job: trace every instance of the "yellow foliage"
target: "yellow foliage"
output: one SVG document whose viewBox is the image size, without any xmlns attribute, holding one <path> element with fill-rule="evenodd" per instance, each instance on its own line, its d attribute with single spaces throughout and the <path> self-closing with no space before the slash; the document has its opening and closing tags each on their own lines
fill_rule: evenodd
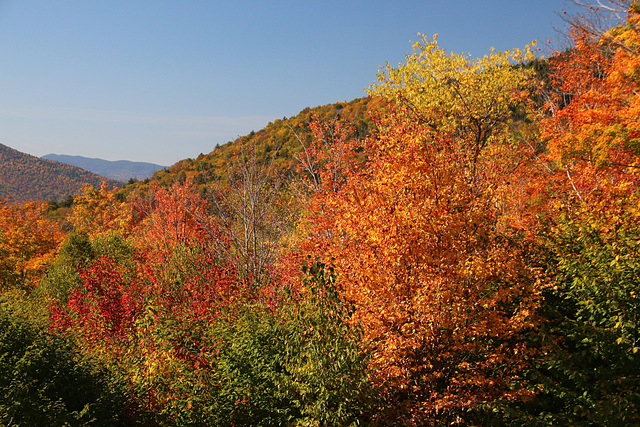
<svg viewBox="0 0 640 427">
<path fill-rule="evenodd" d="M 517 49 L 503 52 L 493 51 L 489 55 L 476 59 L 470 59 L 469 55 L 448 53 L 438 45 L 436 36 L 431 40 L 423 35 L 421 40 L 414 43 L 412 53 L 406 55 L 406 63 L 393 67 L 387 63 L 386 69 L 378 74 L 378 83 L 370 86 L 368 93 L 396 101 L 408 107 L 420 116 L 430 127 L 455 134 L 467 138 L 481 150 L 496 131 L 508 125 L 512 117 L 511 109 L 522 103 L 522 92 L 532 72 L 515 64 L 534 59 L 534 42 L 523 50 Z"/>
<path fill-rule="evenodd" d="M 116 199 L 115 191 L 109 190 L 107 182 L 103 182 L 98 190 L 91 185 L 86 184 L 81 195 L 77 196 L 74 200 L 73 211 L 69 219 L 77 231 L 86 232 L 91 238 L 111 230 L 118 229 L 126 231 L 127 225 L 131 218 L 131 210 L 127 204 Z"/>
</svg>

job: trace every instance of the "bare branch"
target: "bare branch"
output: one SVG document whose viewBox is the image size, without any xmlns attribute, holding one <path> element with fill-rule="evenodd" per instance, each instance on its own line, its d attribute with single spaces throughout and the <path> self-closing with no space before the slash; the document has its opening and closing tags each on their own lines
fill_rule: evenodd
<svg viewBox="0 0 640 427">
<path fill-rule="evenodd" d="M 574 14 L 563 12 L 560 16 L 570 27 L 579 30 L 593 38 L 594 41 L 602 39 L 609 30 L 614 27 L 625 21 L 627 13 L 632 4 L 632 0 L 596 0 L 596 2 L 583 0 L 568 0 L 582 12 L 574 13 Z"/>
<path fill-rule="evenodd" d="M 256 288 L 267 279 L 268 271 L 275 261 L 282 239 L 292 231 L 298 212 L 297 204 L 293 203 L 288 196 L 284 183 L 275 171 L 275 157 L 281 147 L 277 147 L 269 158 L 258 159 L 255 141 L 249 141 L 241 147 L 241 151 L 235 157 L 227 159 L 227 169 L 228 183 L 217 182 L 208 184 L 215 213 L 219 219 L 225 232 L 231 240 L 239 270 L 244 272 Z"/>
</svg>

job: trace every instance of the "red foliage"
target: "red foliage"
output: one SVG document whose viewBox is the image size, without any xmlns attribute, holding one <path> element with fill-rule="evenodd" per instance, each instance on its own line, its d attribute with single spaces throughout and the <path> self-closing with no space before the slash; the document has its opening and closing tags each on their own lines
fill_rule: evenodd
<svg viewBox="0 0 640 427">
<path fill-rule="evenodd" d="M 97 260 L 80 273 L 84 286 L 76 288 L 69 297 L 68 306 L 71 317 L 66 319 L 62 317 L 60 309 L 55 310 L 53 318 L 54 327 L 61 328 L 67 328 L 72 326 L 81 327 L 83 331 L 82 335 L 86 344 L 91 348 L 109 343 L 116 346 L 128 335 L 135 326 L 135 320 L 141 314 L 143 298 L 143 289 L 139 282 L 135 279 L 131 281 L 125 280 L 118 270 L 116 263 L 111 259 L 105 256 Z"/>
<path fill-rule="evenodd" d="M 243 296 L 244 288 L 233 265 L 219 256 L 221 244 L 215 227 L 206 211 L 206 203 L 185 184 L 169 190 L 156 188 L 152 201 L 139 205 L 144 216 L 130 239 L 135 248 L 135 258 L 115 259 L 105 256 L 96 259 L 80 274 L 82 285 L 73 290 L 66 307 L 53 307 L 51 313 L 52 326 L 60 332 L 71 332 L 81 338 L 87 350 L 101 352 L 106 349 L 115 357 L 130 351 L 140 352 L 139 356 L 152 354 L 160 347 L 170 347 L 174 357 L 203 364 L 199 355 L 207 345 L 203 341 L 203 329 L 215 322 L 221 312 L 234 304 L 235 300 Z"/>
</svg>

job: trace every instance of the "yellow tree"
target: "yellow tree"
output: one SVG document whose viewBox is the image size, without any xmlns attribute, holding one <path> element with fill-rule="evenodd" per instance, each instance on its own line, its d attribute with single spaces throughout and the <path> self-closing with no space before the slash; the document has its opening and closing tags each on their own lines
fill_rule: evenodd
<svg viewBox="0 0 640 427">
<path fill-rule="evenodd" d="M 70 221 L 73 225 L 76 231 L 87 233 L 91 238 L 110 230 L 119 229 L 126 231 L 131 219 L 131 210 L 127 204 L 116 199 L 115 192 L 108 189 L 108 184 L 104 181 L 98 190 L 91 185 L 86 184 L 81 195 L 77 196 L 74 200 L 73 207 L 73 211 L 70 217 Z"/>
<path fill-rule="evenodd" d="M 475 165 L 482 150 L 508 127 L 512 120 L 514 108 L 523 107 L 526 95 L 527 83 L 531 75 L 531 70 L 514 65 L 535 58 L 532 50 L 534 43 L 523 50 L 518 49 L 502 52 L 492 50 L 491 54 L 475 60 L 464 54 L 448 53 L 437 44 L 437 35 L 430 39 L 422 34 L 422 39 L 414 43 L 412 53 L 406 55 L 406 62 L 394 67 L 389 64 L 378 75 L 378 83 L 371 85 L 368 91 L 370 95 L 378 95 L 404 105 L 418 115 L 419 120 L 434 130 L 447 133 L 460 140 L 464 140 L 467 146 L 463 154 L 471 173 L 475 175 Z"/>
</svg>

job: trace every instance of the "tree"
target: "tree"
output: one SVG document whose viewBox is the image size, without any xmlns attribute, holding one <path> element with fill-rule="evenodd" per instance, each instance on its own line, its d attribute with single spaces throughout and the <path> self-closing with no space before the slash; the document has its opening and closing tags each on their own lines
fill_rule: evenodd
<svg viewBox="0 0 640 427">
<path fill-rule="evenodd" d="M 523 106 L 526 84 L 530 71 L 525 68 L 513 66 L 512 62 L 520 62 L 533 59 L 532 44 L 521 50 L 500 52 L 494 51 L 486 57 L 470 60 L 468 55 L 448 53 L 438 46 L 436 36 L 431 40 L 422 35 L 422 40 L 414 43 L 412 53 L 406 55 L 406 63 L 393 67 L 387 63 L 386 70 L 378 74 L 378 83 L 371 86 L 368 91 L 370 95 L 379 95 L 395 101 L 408 108 L 418 115 L 420 121 L 434 130 L 442 131 L 464 142 L 468 147 L 461 153 L 472 177 L 476 174 L 475 167 L 478 157 L 484 148 L 507 128 L 513 116 L 512 109 Z"/>
<path fill-rule="evenodd" d="M 629 17 L 624 25 L 612 29 L 596 41 L 579 29 L 573 29 L 575 47 L 566 53 L 559 53 L 552 59 L 554 84 L 561 92 L 570 94 L 570 100 L 568 104 L 557 96 L 549 100 L 547 107 L 551 114 L 542 124 L 542 136 L 547 138 L 551 158 L 569 171 L 576 167 L 592 165 L 599 169 L 599 173 L 616 170 L 621 171 L 628 167 L 637 168 L 638 158 L 637 142 L 640 130 L 636 120 L 640 105 L 636 95 L 640 81 L 637 76 L 637 71 L 640 67 L 639 31 L 640 11 L 636 5 L 629 10 Z"/>
<path fill-rule="evenodd" d="M 120 425 L 125 420 L 126 394 L 124 384 L 111 381 L 111 375 L 105 368 L 91 363 L 80 355 L 70 342 L 54 335 L 19 314 L 16 306 L 3 297 L 0 312 L 0 395 L 0 422 L 4 425 Z"/>
<path fill-rule="evenodd" d="M 360 327 L 348 323 L 354 309 L 341 297 L 333 269 L 317 261 L 304 269 L 304 276 L 297 293 L 285 292 L 278 305 L 268 305 L 261 302 L 249 302 L 236 307 L 227 320 L 217 323 L 213 333 L 224 342 L 215 360 L 219 386 L 211 411 L 213 416 L 208 422 L 212 424 L 273 425 L 356 425 L 371 419 L 373 391 L 368 382 L 367 362 L 368 354 L 359 347 Z"/>
<path fill-rule="evenodd" d="M 132 220 L 130 208 L 123 202 L 117 200 L 115 191 L 109 190 L 107 182 L 103 182 L 98 190 L 91 185 L 86 183 L 82 193 L 74 198 L 73 209 L 72 214 L 69 219 L 76 231 L 86 233 L 91 237 L 117 229 L 126 230 L 129 223 Z"/>
<path fill-rule="evenodd" d="M 312 116 L 309 125 L 312 135 L 311 141 L 306 143 L 298 136 L 299 141 L 303 149 L 300 153 L 294 156 L 298 163 L 297 171 L 303 175 L 299 187 L 302 187 L 302 198 L 306 199 L 312 194 L 330 186 L 335 192 L 343 185 L 348 170 L 353 167 L 352 163 L 357 159 L 357 154 L 359 141 L 356 137 L 356 129 L 352 124 L 343 119 L 336 119 L 330 122 L 322 121 Z"/>
<path fill-rule="evenodd" d="M 628 424 L 640 422 L 640 319 L 640 296 L 638 291 L 640 283 L 640 258 L 637 252 L 637 243 L 640 238 L 640 215 L 637 191 L 631 198 L 626 188 L 610 188 L 607 193 L 590 202 L 578 215 L 566 214 L 559 222 L 554 241 L 554 249 L 557 255 L 559 294 L 566 300 L 559 307 L 565 317 L 562 331 L 564 351 L 557 352 L 565 357 L 561 364 L 570 375 L 557 386 L 566 388 L 565 395 L 570 404 L 564 409 L 578 421 L 588 419 L 611 422 L 615 420 Z"/>
<path fill-rule="evenodd" d="M 571 94 L 563 99 L 556 97 L 549 104 L 551 115 L 541 123 L 549 148 L 549 158 L 558 178 L 564 177 L 564 182 L 556 187 L 556 202 L 551 204 L 553 220 L 547 238 L 550 251 L 548 273 L 553 286 L 546 289 L 540 312 L 543 317 L 540 340 L 551 344 L 550 357 L 538 359 L 529 374 L 530 382 L 541 391 L 534 402 L 520 407 L 523 411 L 513 424 L 540 423 L 575 425 L 637 424 L 640 419 L 638 385 L 640 362 L 638 348 L 638 259 L 637 255 L 638 205 L 638 149 L 637 100 L 639 60 L 639 8 L 632 3 L 625 23 L 603 33 L 599 40 L 580 28 L 574 29 L 575 47 L 552 58 L 554 83 L 560 92 Z"/>
<path fill-rule="evenodd" d="M 570 0 L 574 5 L 578 6 L 581 11 L 574 14 L 569 14 L 565 11 L 561 16 L 570 26 L 570 28 L 577 30 L 586 35 L 593 41 L 603 39 L 611 28 L 618 25 L 625 20 L 626 13 L 633 4 L 633 0 L 599 0 L 595 1 L 579 0 Z"/>
<path fill-rule="evenodd" d="M 48 219 L 45 214 L 46 210 L 46 204 L 28 203 L 10 205 L 4 201 L 0 201 L 0 283 L 3 289 L 19 286 L 30 290 L 34 288 L 44 273 L 48 264 L 53 258 L 63 237 L 59 224 Z"/>
<path fill-rule="evenodd" d="M 341 180 L 326 180 L 314 197 L 310 220 L 313 224 L 307 250 L 335 263 L 345 297 L 356 305 L 354 320 L 364 326 L 363 347 L 372 348 L 372 380 L 382 390 L 381 419 L 417 426 L 428 422 L 473 423 L 473 412 L 484 405 L 495 406 L 500 401 L 525 400 L 533 395 L 522 375 L 536 349 L 528 347 L 522 338 L 534 328 L 541 284 L 532 254 L 529 195 L 535 184 L 535 152 L 522 137 L 525 121 L 534 117 L 528 97 L 530 70 L 511 62 L 531 58 L 531 50 L 496 53 L 471 61 L 465 55 L 447 54 L 435 42 L 424 38 L 397 68 L 388 66 L 368 92 L 386 98 L 387 107 L 374 119 L 378 130 L 353 151 L 342 157 Z M 350 158 L 362 158 L 365 164 L 349 163 Z"/>
<path fill-rule="evenodd" d="M 354 319 L 364 327 L 363 346 L 372 348 L 372 378 L 386 400 L 379 409 L 389 417 L 411 425 L 437 421 L 469 422 L 468 411 L 494 401 L 525 398 L 530 394 L 520 373 L 532 351 L 519 339 L 533 324 L 538 284 L 535 271 L 528 263 L 528 245 L 518 239 L 518 228 L 507 226 L 515 202 L 496 191 L 503 176 L 483 172 L 488 170 L 502 171 L 513 154 L 503 155 L 513 148 L 504 134 L 476 157 L 476 179 L 470 180 L 466 161 L 471 145 L 454 130 L 423 125 L 422 114 L 394 105 L 378 122 L 378 133 L 366 143 L 367 166 L 348 173 L 345 184 L 337 191 L 331 188 L 317 194 L 312 219 L 317 224 L 310 243 L 313 253 L 334 260 L 345 297 L 356 306 Z"/>
<path fill-rule="evenodd" d="M 228 182 L 217 181 L 209 184 L 215 213 L 220 222 L 220 229 L 231 244 L 239 272 L 243 272 L 248 280 L 256 287 L 260 284 L 265 285 L 281 248 L 282 242 L 286 235 L 292 233 L 298 212 L 298 207 L 285 183 L 274 168 L 275 155 L 263 160 L 258 158 L 255 145 L 249 140 L 242 148 L 238 156 L 227 159 L 227 172 Z"/>
</svg>

